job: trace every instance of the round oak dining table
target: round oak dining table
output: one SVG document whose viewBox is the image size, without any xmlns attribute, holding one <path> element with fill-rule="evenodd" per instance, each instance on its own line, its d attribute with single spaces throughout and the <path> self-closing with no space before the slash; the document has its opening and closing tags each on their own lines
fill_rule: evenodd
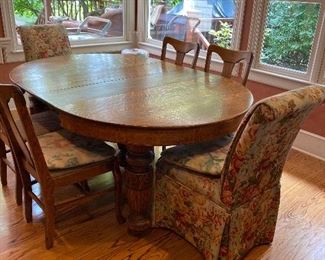
<svg viewBox="0 0 325 260">
<path fill-rule="evenodd" d="M 242 118 L 254 101 L 251 92 L 241 84 L 231 79 L 159 60 L 135 55 L 103 54 L 74 54 L 67 56 L 55 57 L 37 60 L 21 64 L 11 71 L 10 76 L 12 82 L 30 94 L 41 100 L 58 112 L 63 127 L 78 134 L 120 144 L 121 152 L 121 158 L 125 160 L 125 175 L 126 195 L 129 208 L 128 225 L 129 232 L 133 234 L 143 234 L 151 228 L 151 217 L 153 177 L 154 146 L 186 144 L 208 141 L 236 130 Z"/>
</svg>

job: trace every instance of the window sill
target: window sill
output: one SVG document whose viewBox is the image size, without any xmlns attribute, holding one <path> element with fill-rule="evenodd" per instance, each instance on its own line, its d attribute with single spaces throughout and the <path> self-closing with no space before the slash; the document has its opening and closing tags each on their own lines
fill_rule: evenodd
<svg viewBox="0 0 325 260">
<path fill-rule="evenodd" d="M 128 41 L 119 41 L 117 42 L 111 42 L 87 44 L 85 43 L 77 43 L 72 45 L 72 52 L 75 53 L 81 53 L 100 52 L 118 52 L 122 50 L 122 49 L 129 48 L 133 45 L 132 42 Z M 24 54 L 21 48 L 16 50 L 10 51 L 7 54 L 7 61 L 8 63 L 13 62 L 20 62 L 24 61 Z"/>
<path fill-rule="evenodd" d="M 251 69 L 250 75 L 249 76 L 249 80 L 255 81 L 261 83 L 271 86 L 286 90 L 291 90 L 309 85 L 321 85 L 321 84 L 309 81 L 296 78 L 288 76 L 282 75 L 277 74 L 257 69 Z"/>
</svg>

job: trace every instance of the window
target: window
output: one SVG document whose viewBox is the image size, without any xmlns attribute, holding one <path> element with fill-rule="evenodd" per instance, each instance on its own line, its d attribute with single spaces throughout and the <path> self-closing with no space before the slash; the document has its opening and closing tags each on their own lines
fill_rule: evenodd
<svg viewBox="0 0 325 260">
<path fill-rule="evenodd" d="M 85 48 L 89 51 L 113 51 L 122 49 L 131 46 L 132 39 L 132 35 L 124 33 L 134 26 L 134 5 L 133 1 L 119 0 L 9 0 L 0 2 L 1 11 L 4 19 L 4 26 L 5 36 L 11 41 L 10 45 L 11 49 L 6 51 L 9 53 L 9 61 L 23 60 L 23 56 L 21 52 L 22 48 L 20 42 L 19 36 L 16 31 L 16 26 L 25 25 L 56 23 L 63 24 L 67 29 L 69 34 L 69 38 L 73 48 L 75 47 L 80 48 L 78 52 L 82 52 Z"/>
<path fill-rule="evenodd" d="M 40 0 L 13 0 L 13 5 L 15 21 L 16 26 L 24 25 L 43 24 L 52 24 L 59 23 L 64 25 L 68 29 L 70 41 L 78 41 L 97 39 L 108 37 L 119 37 L 123 36 L 123 0 Z"/>
<path fill-rule="evenodd" d="M 324 14 L 324 1 L 320 0 L 305 1 L 291 0 L 264 0 L 255 2 L 252 24 L 250 48 L 255 52 L 255 58 L 253 67 L 260 70 L 269 72 L 311 82 L 324 82 L 320 74 L 322 61 L 324 56 L 324 48 L 319 48 L 319 46 L 324 46 L 324 40 L 325 34 L 323 26 Z"/>
<path fill-rule="evenodd" d="M 152 44 L 159 44 L 165 36 L 170 36 L 181 40 L 198 42 L 203 50 L 206 50 L 211 43 L 216 43 L 222 46 L 227 47 L 238 48 L 239 44 L 240 33 L 244 3 L 244 1 L 240 0 L 168 0 L 164 1 L 154 0 L 148 0 L 146 10 L 148 10 L 144 23 L 145 27 L 146 42 Z"/>
</svg>

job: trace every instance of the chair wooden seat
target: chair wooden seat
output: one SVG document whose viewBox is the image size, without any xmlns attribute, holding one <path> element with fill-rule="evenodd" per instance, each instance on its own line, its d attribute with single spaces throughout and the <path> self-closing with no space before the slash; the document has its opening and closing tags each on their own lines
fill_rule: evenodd
<svg viewBox="0 0 325 260">
<path fill-rule="evenodd" d="M 125 221 L 121 213 L 121 196 L 122 180 L 117 159 L 115 155 L 115 149 L 104 142 L 76 135 L 64 130 L 56 131 L 36 137 L 30 115 L 26 106 L 26 102 L 20 89 L 14 86 L 5 85 L 1 87 L 0 104 L 0 113 L 4 128 L 10 143 L 14 159 L 20 176 L 23 182 L 24 192 L 24 211 L 27 222 L 32 222 L 32 199 L 43 209 L 45 217 L 45 242 L 47 250 L 53 246 L 55 221 L 55 217 L 60 211 L 79 206 L 112 190 L 108 187 L 107 189 L 99 191 L 91 191 L 85 188 L 80 185 L 81 196 L 76 196 L 62 202 L 56 201 L 55 192 L 62 187 L 81 183 L 91 178 L 112 171 L 115 183 L 115 201 L 117 222 L 122 223 Z M 12 99 L 18 112 L 18 116 L 21 121 L 22 129 L 26 135 L 26 140 L 23 139 L 14 119 L 8 104 Z M 33 192 L 31 177 L 37 181 L 40 187 L 40 194 Z"/>
<path fill-rule="evenodd" d="M 317 106 L 325 102 L 325 88 L 320 86 L 311 86 L 283 93 L 260 101 L 251 108 L 239 127 L 227 153 L 223 149 L 227 148 L 225 143 L 218 145 L 207 143 L 202 146 L 197 145 L 174 147 L 162 153 L 162 157 L 157 161 L 154 195 L 153 226 L 168 228 L 173 230 L 196 247 L 203 255 L 205 259 L 242 259 L 255 245 L 268 244 L 272 242 L 275 230 L 280 200 L 280 180 L 284 164 L 288 153 L 304 119 Z"/>
</svg>

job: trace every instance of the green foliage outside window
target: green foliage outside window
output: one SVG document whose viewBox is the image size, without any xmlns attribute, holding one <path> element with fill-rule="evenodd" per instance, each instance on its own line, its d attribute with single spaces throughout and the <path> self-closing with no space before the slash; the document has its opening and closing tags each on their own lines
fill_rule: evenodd
<svg viewBox="0 0 325 260">
<path fill-rule="evenodd" d="M 308 65 L 319 13 L 320 5 L 316 3 L 303 3 L 284 1 L 271 1 L 268 12 L 267 21 L 265 30 L 264 43 L 262 50 L 261 57 L 261 62 L 268 64 L 300 71 L 306 71 Z"/>
<path fill-rule="evenodd" d="M 20 15 L 23 16 L 29 16 L 27 17 L 37 16 L 42 8 L 43 8 L 43 1 L 41 0 L 14 0 L 14 3 L 15 13 Z"/>
<path fill-rule="evenodd" d="M 167 1 L 169 5 L 174 6 L 175 6 L 183 1 L 184 0 L 170 0 L 168 1 Z"/>
<path fill-rule="evenodd" d="M 25 17 L 25 19 L 32 20 L 36 20 L 43 7 L 43 1 L 41 0 L 15 0 L 13 1 L 14 5 L 15 15 L 17 15 L 21 17 Z"/>
<path fill-rule="evenodd" d="M 231 25 L 229 23 L 225 22 L 220 22 L 220 28 L 218 31 L 212 30 L 209 31 L 209 34 L 213 36 L 213 42 L 218 45 L 225 48 L 230 48 L 231 46 L 232 37 L 233 33 L 233 29 Z"/>
<path fill-rule="evenodd" d="M 151 0 L 151 5 L 154 6 L 161 4 L 165 4 L 169 9 L 175 6 L 183 1 L 184 0 Z"/>
</svg>

